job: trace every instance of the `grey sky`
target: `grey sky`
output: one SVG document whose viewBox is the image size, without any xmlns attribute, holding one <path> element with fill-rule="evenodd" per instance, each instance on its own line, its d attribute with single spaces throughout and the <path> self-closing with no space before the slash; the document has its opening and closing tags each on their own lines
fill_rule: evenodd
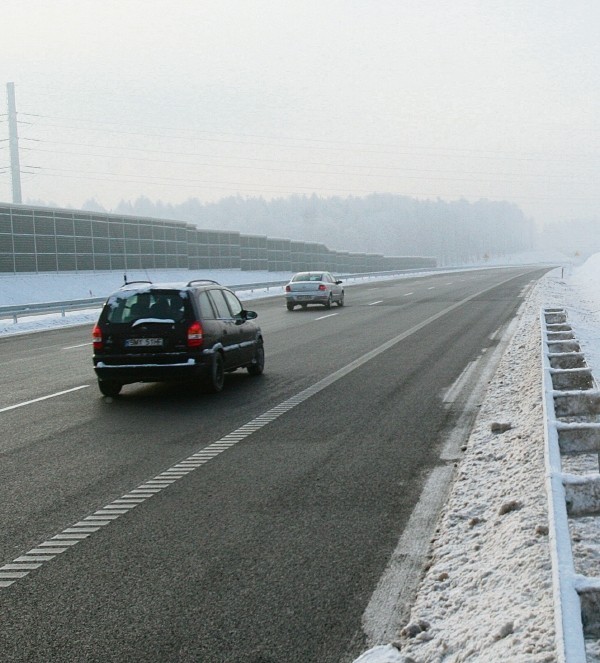
<svg viewBox="0 0 600 663">
<path fill-rule="evenodd" d="M 106 207 L 141 195 L 176 203 L 193 196 L 210 201 L 231 194 L 272 197 L 292 194 L 359 195 L 383 191 L 424 198 L 508 199 L 538 222 L 597 216 L 600 199 L 600 4 L 595 0 L 413 0 L 276 0 L 157 0 L 4 0 L 0 66 L 4 97 L 0 113 L 6 113 L 5 83 L 15 82 L 19 121 L 23 197 L 77 206 L 93 196 Z M 5 141 L 0 142 L 0 200 L 11 200 L 8 154 Z M 0 117 L 0 139 L 7 136 L 6 116 Z"/>
</svg>

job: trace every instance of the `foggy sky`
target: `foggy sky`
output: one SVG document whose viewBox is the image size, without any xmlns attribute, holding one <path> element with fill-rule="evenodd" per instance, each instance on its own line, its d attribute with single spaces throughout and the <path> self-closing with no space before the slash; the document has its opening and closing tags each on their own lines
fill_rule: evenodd
<svg viewBox="0 0 600 663">
<path fill-rule="evenodd" d="M 6 82 L 14 82 L 18 112 L 23 198 L 77 207 L 92 197 L 107 208 L 142 195 L 176 204 L 192 196 L 210 202 L 229 195 L 276 197 L 292 194 L 349 195 L 388 192 L 420 198 L 510 200 L 538 223 L 599 216 L 600 132 L 600 4 L 595 0 L 345 0 L 167 0 L 2 0 L 3 34 L 0 43 L 0 201 L 11 201 L 6 112 Z"/>
</svg>

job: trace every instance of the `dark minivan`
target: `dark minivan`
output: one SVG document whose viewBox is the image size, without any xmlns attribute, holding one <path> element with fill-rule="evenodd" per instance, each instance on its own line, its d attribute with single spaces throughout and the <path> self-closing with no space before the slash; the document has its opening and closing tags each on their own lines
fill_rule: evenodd
<svg viewBox="0 0 600 663">
<path fill-rule="evenodd" d="M 254 321 L 258 314 L 247 310 L 232 291 L 214 281 L 193 280 L 185 284 L 138 282 L 126 283 L 107 299 L 93 332 L 93 362 L 101 393 L 107 396 L 117 396 L 124 384 L 139 382 L 190 381 L 203 384 L 210 392 L 220 392 L 224 385 L 225 373 L 244 367 L 254 376 L 262 374 L 264 366 L 264 347 L 261 329 Z"/>
</svg>

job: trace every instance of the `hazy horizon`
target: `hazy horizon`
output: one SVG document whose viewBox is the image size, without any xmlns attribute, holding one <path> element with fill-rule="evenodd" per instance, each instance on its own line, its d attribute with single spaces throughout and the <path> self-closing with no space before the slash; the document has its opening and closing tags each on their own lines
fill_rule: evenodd
<svg viewBox="0 0 600 663">
<path fill-rule="evenodd" d="M 298 194 L 345 197 L 389 193 L 421 199 L 506 201 L 517 205 L 538 225 L 566 220 L 597 218 L 596 183 L 600 169 L 598 80 L 600 5 L 590 0 L 569 3 L 508 1 L 484 4 L 476 0 L 425 0 L 417 4 L 387 1 L 341 0 L 290 2 L 226 0 L 216 3 L 146 1 L 8 0 L 2 5 L 7 27 L 2 45 L 4 103 L 0 107 L 0 200 L 11 201 L 5 83 L 15 82 L 23 200 L 41 200 L 78 208 L 91 198 L 108 209 L 141 196 L 176 205 L 192 197 L 210 203 L 232 195 L 273 199 Z"/>
</svg>

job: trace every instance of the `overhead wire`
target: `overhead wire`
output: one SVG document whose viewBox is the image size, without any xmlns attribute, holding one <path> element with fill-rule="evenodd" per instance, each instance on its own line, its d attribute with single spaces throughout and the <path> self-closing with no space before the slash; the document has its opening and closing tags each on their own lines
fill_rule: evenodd
<svg viewBox="0 0 600 663">
<path fill-rule="evenodd" d="M 22 141 L 61 146 L 65 145 L 103 150 L 128 151 L 127 155 L 72 152 L 61 150 L 58 155 L 79 158 L 91 158 L 171 165 L 175 164 L 200 168 L 238 169 L 315 176 L 377 178 L 450 182 L 468 182 L 475 185 L 511 184 L 522 182 L 523 178 L 539 178 L 552 180 L 581 179 L 575 175 L 495 172 L 475 170 L 419 168 L 392 165 L 370 164 L 357 165 L 317 161 L 301 161 L 302 165 L 319 168 L 315 170 L 298 168 L 298 160 L 236 155 L 218 155 L 169 149 L 154 149 L 145 147 L 104 145 L 90 142 L 64 141 L 24 136 L 19 138 L 20 148 L 34 154 L 57 154 L 56 150 L 25 146 Z M 34 121 L 27 123 L 31 130 L 62 129 L 72 132 L 85 132 L 158 139 L 165 141 L 198 141 L 204 143 L 293 150 L 313 150 L 351 153 L 357 157 L 368 155 L 420 158 L 437 158 L 503 160 L 530 164 L 541 161 L 546 164 L 553 158 L 562 163 L 569 159 L 598 158 L 596 152 L 577 156 L 553 154 L 551 158 L 537 152 L 515 152 L 466 148 L 436 148 L 420 146 L 396 146 L 387 144 L 244 134 L 198 130 L 182 132 L 179 128 L 151 127 L 146 130 L 126 131 L 110 127 L 130 127 L 122 123 L 80 119 L 33 113 L 19 112 Z M 61 172 L 66 177 L 110 182 L 115 181 L 166 186 L 189 187 L 191 183 L 209 188 L 229 190 L 233 186 L 245 191 L 266 192 L 291 191 L 333 191 L 360 195 L 374 193 L 373 189 L 292 185 L 288 186 L 218 180 L 209 181 L 190 178 L 140 175 L 135 179 L 123 179 L 123 175 L 98 171 L 87 171 L 92 177 L 83 174 L 80 169 L 62 169 L 49 166 L 35 166 L 38 172 L 28 173 L 34 176 L 58 177 Z M 152 154 L 157 153 L 214 160 L 210 163 L 163 159 L 134 156 L 130 152 Z M 100 125 L 100 128 L 49 123 L 47 119 Z M 461 194 L 466 198 L 488 198 L 492 196 L 479 194 Z M 469 175 L 476 177 L 443 177 L 447 173 Z M 413 195 L 438 196 L 447 194 L 410 194 L 403 192 L 397 195 Z M 103 180 L 95 175 L 115 177 L 119 180 Z M 512 195 L 519 200 L 533 200 L 528 196 Z M 481 176 L 516 179 L 481 179 Z M 283 168 L 284 163 L 293 167 Z M 535 200 L 550 200 L 544 197 Z M 76 172 L 77 176 L 66 174 Z"/>
<path fill-rule="evenodd" d="M 587 157 L 599 157 L 595 152 L 581 155 L 567 155 L 559 153 L 521 152 L 475 148 L 436 147 L 419 145 L 413 146 L 376 143 L 361 141 L 347 141 L 301 137 L 275 136 L 215 131 L 196 130 L 192 132 L 166 127 L 147 127 L 154 132 L 138 131 L 127 131 L 112 129 L 76 126 L 67 124 L 46 124 L 41 126 L 69 129 L 80 131 L 89 131 L 123 135 L 186 140 L 195 140 L 228 144 L 257 145 L 269 147 L 281 147 L 302 149 L 347 150 L 357 151 L 361 153 L 411 155 L 416 150 L 425 150 L 424 156 L 430 156 L 435 152 L 439 156 L 465 156 L 488 159 L 507 159 L 528 161 L 539 159 L 565 159 Z M 113 126 L 130 126 L 128 124 L 93 120 L 81 120 L 74 118 L 64 118 L 57 116 L 19 112 L 19 114 L 46 119 L 65 119 L 71 121 Z M 240 142 L 240 138 L 247 138 L 274 141 L 289 141 L 285 143 Z M 176 132 L 182 135 L 172 135 L 163 132 Z M 232 137 L 227 139 L 218 138 L 214 136 L 227 136 Z M 364 148 L 386 148 L 382 150 L 365 149 Z M 290 141 L 297 143 L 297 145 L 289 145 Z M 411 150 L 407 152 L 397 152 L 401 150 Z"/>
<path fill-rule="evenodd" d="M 371 189 L 345 189 L 341 187 L 319 187 L 317 192 L 314 187 L 309 187 L 298 185 L 287 186 L 270 184 L 262 185 L 232 181 L 219 181 L 175 178 L 171 181 L 164 181 L 164 177 L 158 176 L 139 176 L 131 175 L 125 176 L 115 173 L 92 172 L 93 175 L 105 175 L 100 177 L 83 174 L 78 170 L 52 168 L 29 174 L 41 177 L 60 177 L 73 180 L 86 180 L 108 182 L 131 183 L 139 184 L 150 183 L 154 186 L 164 186 L 182 188 L 188 188 L 193 187 L 231 191 L 232 186 L 241 191 L 251 192 L 261 194 L 266 192 L 284 194 L 305 193 L 310 192 L 319 195 L 326 191 L 329 195 L 369 195 L 379 193 L 404 197 L 439 198 L 445 196 L 449 198 L 449 194 L 440 192 L 413 192 L 388 190 L 382 191 L 375 191 Z M 530 202 L 556 202 L 556 198 L 528 196 L 522 196 L 521 199 Z M 489 197 L 478 194 L 468 194 L 464 193 L 459 198 L 475 200 L 490 199 Z M 585 203 L 581 199 L 575 198 L 568 201 L 575 203 Z M 600 201 L 600 197 L 592 199 Z M 560 201 L 566 200 L 561 196 Z"/>
<path fill-rule="evenodd" d="M 19 140 L 79 147 L 90 147 L 111 150 L 127 150 L 138 152 L 155 153 L 223 160 L 227 159 L 254 163 L 269 163 L 278 164 L 278 168 L 272 170 L 282 171 L 281 164 L 297 164 L 298 161 L 260 157 L 230 157 L 223 155 L 217 156 L 203 153 L 172 150 L 131 147 L 123 148 L 122 146 L 93 144 L 68 141 L 57 141 L 45 139 L 36 139 L 25 137 Z M 369 170 L 403 172 L 446 173 L 460 173 L 464 174 L 509 177 L 532 177 L 567 178 L 570 176 L 563 174 L 509 173 L 496 171 L 468 171 L 457 169 L 410 168 L 404 166 L 378 165 L 361 166 Z M 240 166 L 239 163 L 233 164 L 218 164 L 175 161 L 160 159 L 155 159 L 127 156 L 126 159 L 160 163 L 182 163 L 188 165 L 211 166 L 245 168 L 256 168 L 256 166 Z M 351 167 L 356 168 L 362 167 L 353 165 L 318 161 L 302 161 L 304 165 L 324 167 L 343 168 Z M 111 154 L 99 154 L 71 152 L 61 152 L 65 154 L 110 158 Z M 32 151 L 50 152 L 54 153 L 56 151 L 22 146 L 22 149 Z M 304 170 L 300 171 L 293 170 L 293 172 L 314 172 Z M 115 158 L 124 158 L 120 155 L 114 155 Z M 320 173 L 324 171 L 313 171 Z"/>
<path fill-rule="evenodd" d="M 342 176 L 376 178 L 390 178 L 397 179 L 400 173 L 413 172 L 425 173 L 425 175 L 402 174 L 402 179 L 424 179 L 431 180 L 432 173 L 449 173 L 454 171 L 427 169 L 411 169 L 382 167 L 382 169 L 398 171 L 392 174 L 367 172 L 361 171 L 355 172 L 323 170 L 311 170 L 295 168 L 286 168 L 251 165 L 210 163 L 202 162 L 177 161 L 162 159 L 151 159 L 140 157 L 128 156 L 127 161 L 139 161 L 147 163 L 154 163 L 187 166 L 229 169 L 234 168 L 254 171 L 258 170 L 270 172 L 280 172 L 308 175 L 331 176 Z M 475 179 L 467 177 L 448 177 L 436 175 L 435 179 L 442 181 L 491 183 L 491 180 Z M 111 158 L 110 155 L 92 153 L 63 152 L 60 154 L 86 158 Z M 513 182 L 514 178 L 521 179 L 523 175 L 517 174 L 511 175 L 503 174 L 502 177 L 513 177 L 513 179 L 494 179 L 493 183 L 508 183 Z M 32 153 L 54 153 L 54 151 L 37 148 L 30 148 L 24 147 L 23 150 Z M 501 175 L 496 173 L 482 173 L 472 172 L 471 175 Z M 339 164 L 335 167 L 345 167 Z"/>
</svg>

